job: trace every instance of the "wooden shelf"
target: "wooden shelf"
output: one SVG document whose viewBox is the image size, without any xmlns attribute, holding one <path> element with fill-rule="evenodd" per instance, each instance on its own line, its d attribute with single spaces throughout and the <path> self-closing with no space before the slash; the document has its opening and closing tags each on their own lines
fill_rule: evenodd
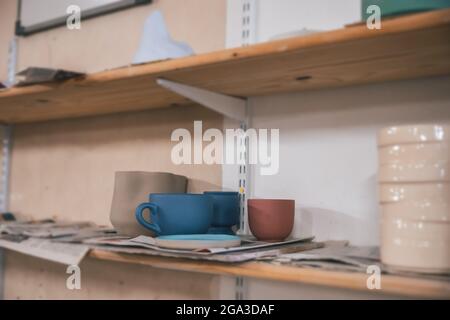
<svg viewBox="0 0 450 320">
<path fill-rule="evenodd" d="M 118 253 L 96 249 L 90 251 L 90 257 L 97 259 L 150 266 L 155 268 L 204 273 L 218 275 L 241 276 L 262 279 L 312 285 L 317 285 L 364 291 L 368 291 L 366 284 L 368 274 L 318 270 L 314 269 L 275 265 L 265 262 L 248 262 L 236 264 L 228 264 L 215 262 L 173 258 Z M 450 282 L 439 281 L 389 275 L 382 275 L 381 289 L 370 292 L 418 298 L 431 298 L 450 299 Z"/>
<path fill-rule="evenodd" d="M 0 93 L 0 123 L 20 123 L 133 111 L 187 104 L 189 101 L 158 86 L 154 81 L 159 77 L 235 96 L 255 96 L 352 85 L 450 74 L 450 10 L 441 10 L 411 15 L 382 21 L 382 30 L 368 30 L 365 25 L 358 25 L 339 30 L 216 52 L 178 59 L 121 68 L 88 75 L 82 79 L 74 79 L 58 84 L 49 84 L 9 89 Z"/>
</svg>

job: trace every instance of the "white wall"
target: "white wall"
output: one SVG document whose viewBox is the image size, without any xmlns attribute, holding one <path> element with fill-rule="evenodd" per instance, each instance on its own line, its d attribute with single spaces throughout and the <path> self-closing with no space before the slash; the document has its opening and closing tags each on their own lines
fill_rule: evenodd
<svg viewBox="0 0 450 320">
<path fill-rule="evenodd" d="M 278 174 L 273 176 L 260 176 L 258 167 L 254 168 L 252 182 L 254 197 L 291 198 L 296 200 L 296 217 L 294 235 L 315 235 L 319 240 L 336 239 L 347 239 L 358 245 L 378 245 L 378 225 L 379 221 L 376 178 L 377 164 L 376 134 L 380 128 L 394 124 L 439 121 L 450 121 L 450 77 L 437 78 L 370 85 L 257 98 L 252 100 L 253 128 L 280 128 L 280 169 Z"/>
<path fill-rule="evenodd" d="M 270 40 L 273 37 L 287 32 L 305 29 L 316 30 L 328 30 L 341 28 L 346 24 L 356 22 L 360 20 L 360 0 L 316 0 L 312 1 L 298 0 L 260 0 L 256 2 L 258 15 L 257 20 L 257 41 L 262 42 Z"/>
<path fill-rule="evenodd" d="M 252 25 L 256 26 L 254 42 L 265 42 L 276 36 L 305 29 L 312 30 L 329 30 L 342 28 L 344 25 L 360 21 L 361 17 L 361 0 L 355 0 L 254 0 L 250 1 L 253 7 L 251 11 L 255 14 L 251 17 L 256 20 Z M 227 47 L 237 47 L 241 46 L 242 22 L 242 7 L 244 0 L 228 0 L 227 21 Z"/>
<path fill-rule="evenodd" d="M 265 97 L 251 98 L 252 128 L 280 128 L 280 172 L 274 176 L 260 176 L 258 167 L 252 169 L 252 189 L 254 197 L 291 198 L 296 200 L 296 218 L 294 236 L 313 234 L 318 240 L 333 239 L 347 239 L 357 245 L 378 245 L 378 211 L 376 185 L 377 154 L 376 143 L 376 133 L 380 128 L 391 124 L 436 121 L 450 121 L 450 77 L 397 82 Z M 339 28 L 360 19 L 360 0 L 316 0 L 312 1 L 286 0 L 254 0 L 256 6 L 254 15 L 256 27 L 254 41 L 259 42 L 266 41 L 276 35 L 304 28 L 324 30 Z M 330 290 L 290 284 L 248 279 L 247 298 L 259 299 L 368 298 L 367 293 L 346 293 L 341 290 Z M 227 33 L 227 47 L 237 47 L 241 45 L 241 31 L 242 0 L 228 0 Z M 234 168 L 223 165 L 223 183 L 232 187 Z"/>
<path fill-rule="evenodd" d="M 378 245 L 378 212 L 376 182 L 377 159 L 376 132 L 382 127 L 390 124 L 450 120 L 450 77 L 420 80 L 397 82 L 265 97 L 252 98 L 252 128 L 280 128 L 280 172 L 274 176 L 260 176 L 257 166 L 252 172 L 252 191 L 254 197 L 291 198 L 296 200 L 296 218 L 294 236 L 315 235 L 319 240 L 336 239 L 347 239 L 358 245 Z M 278 33 L 283 33 L 304 27 L 322 29 L 339 28 L 360 18 L 360 2 L 351 0 L 339 1 L 326 0 L 314 1 L 274 0 L 256 0 L 256 32 L 258 41 L 264 41 Z M 240 28 L 241 7 L 236 0 L 228 0 L 227 46 L 235 45 Z M 223 166 L 223 182 L 231 186 L 232 168 Z"/>
</svg>

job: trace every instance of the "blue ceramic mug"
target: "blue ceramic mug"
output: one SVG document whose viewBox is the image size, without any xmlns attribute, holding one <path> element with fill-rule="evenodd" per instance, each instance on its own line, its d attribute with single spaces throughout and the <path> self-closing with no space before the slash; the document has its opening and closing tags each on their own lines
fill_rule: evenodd
<svg viewBox="0 0 450 320">
<path fill-rule="evenodd" d="M 208 196 L 201 194 L 189 194 L 185 193 L 181 194 L 157 193 L 149 196 L 150 202 L 141 204 L 136 208 L 135 215 L 138 222 L 144 227 L 152 231 L 157 235 L 203 234 L 207 233 L 212 221 L 213 215 L 213 200 Z M 150 210 L 150 222 L 145 219 L 143 214 L 146 209 Z"/>
<path fill-rule="evenodd" d="M 239 192 L 234 192 L 208 191 L 210 192 L 204 192 L 204 194 L 212 198 L 214 205 L 214 213 L 211 227 L 207 233 L 234 234 L 231 228 L 233 226 L 239 224 L 240 213 L 239 198 Z"/>
</svg>

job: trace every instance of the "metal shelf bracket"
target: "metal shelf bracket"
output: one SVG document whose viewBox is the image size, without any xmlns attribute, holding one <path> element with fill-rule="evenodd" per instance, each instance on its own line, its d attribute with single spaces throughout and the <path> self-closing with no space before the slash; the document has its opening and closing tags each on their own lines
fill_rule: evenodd
<svg viewBox="0 0 450 320">
<path fill-rule="evenodd" d="M 0 212 L 6 212 L 9 208 L 8 202 L 9 196 L 9 178 L 12 137 L 12 126 L 1 125 L 0 128 L 1 159 L 0 168 Z M 15 36 L 10 42 L 8 56 L 8 84 L 11 85 L 14 83 L 15 79 L 17 60 L 17 52 L 18 42 Z M 0 248 L 0 300 L 4 300 L 4 278 L 5 280 L 4 271 L 4 250 Z"/>
<path fill-rule="evenodd" d="M 246 121 L 246 111 L 247 99 L 239 98 L 226 95 L 195 87 L 164 79 L 159 78 L 155 81 L 161 86 L 180 95 L 228 117 L 242 122 Z"/>
<path fill-rule="evenodd" d="M 240 206 L 240 219 L 239 234 L 248 234 L 246 207 L 247 196 L 249 193 L 249 177 L 248 154 L 248 138 L 245 133 L 249 125 L 249 98 L 239 98 L 226 95 L 195 87 L 160 78 L 156 80 L 159 85 L 169 90 L 200 104 L 225 116 L 239 121 L 243 134 L 240 138 L 238 143 L 246 147 L 241 151 L 245 160 L 245 164 L 239 166 L 239 178 Z M 245 299 L 247 290 L 246 280 L 242 277 L 236 277 L 235 282 L 235 299 L 240 300 Z"/>
</svg>

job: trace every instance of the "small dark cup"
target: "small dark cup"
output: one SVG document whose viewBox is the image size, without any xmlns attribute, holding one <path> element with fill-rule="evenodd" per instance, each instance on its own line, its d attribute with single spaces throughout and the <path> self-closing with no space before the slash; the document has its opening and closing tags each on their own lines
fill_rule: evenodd
<svg viewBox="0 0 450 320">
<path fill-rule="evenodd" d="M 214 212 L 213 216 L 212 225 L 208 232 L 208 233 L 223 234 L 234 234 L 231 228 L 234 226 L 239 224 L 240 211 L 239 204 L 239 192 L 233 192 L 208 191 L 210 192 L 204 192 L 204 194 L 212 198 L 213 202 Z"/>
</svg>

